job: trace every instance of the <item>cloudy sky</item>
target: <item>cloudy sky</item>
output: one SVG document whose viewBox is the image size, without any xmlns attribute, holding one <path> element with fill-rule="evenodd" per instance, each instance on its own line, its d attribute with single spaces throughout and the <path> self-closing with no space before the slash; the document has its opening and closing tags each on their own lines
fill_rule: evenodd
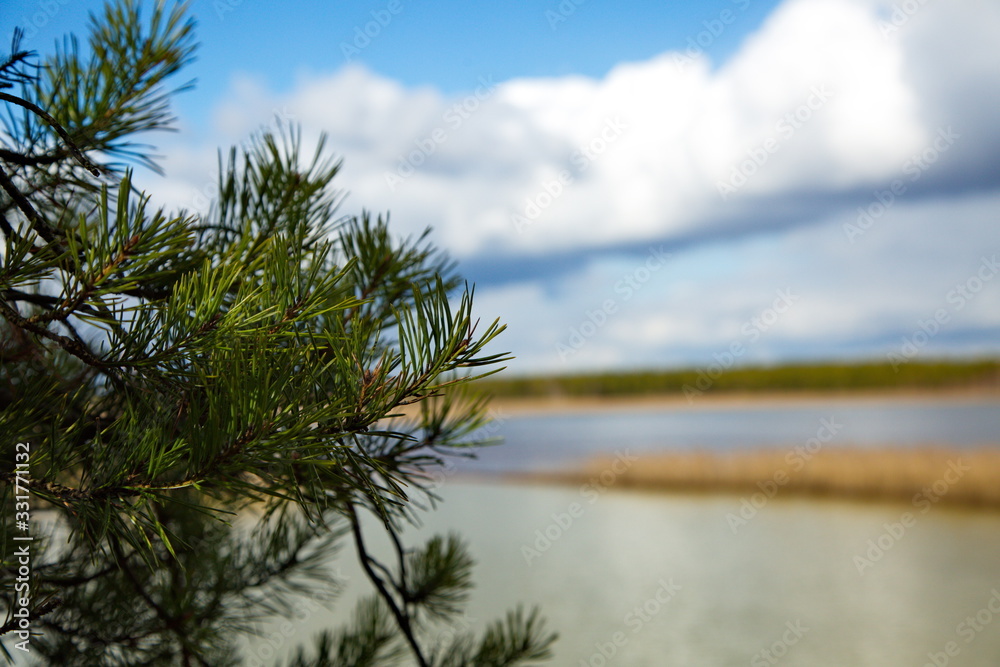
<svg viewBox="0 0 1000 667">
<path fill-rule="evenodd" d="M 198 88 L 178 98 L 181 133 L 158 138 L 167 177 L 146 176 L 146 188 L 171 205 L 206 209 L 218 149 L 240 141 L 278 116 L 299 123 L 308 142 L 325 132 L 344 165 L 339 186 L 350 192 L 341 212 L 388 211 L 400 235 L 434 227 L 434 240 L 459 260 L 462 273 L 476 283 L 479 312 L 509 323 L 502 345 L 518 357 L 510 366 L 517 373 L 841 359 L 896 359 L 1000 353 L 1000 10 L 997 0 L 723 0 L 698 3 L 580 0 L 497 3 L 380 1 L 267 3 L 256 0 L 196 0 L 200 59 L 190 69 Z M 30 48 L 48 52 L 56 35 L 80 30 L 91 2 L 5 0 L 1 23 L 26 26 Z"/>
</svg>

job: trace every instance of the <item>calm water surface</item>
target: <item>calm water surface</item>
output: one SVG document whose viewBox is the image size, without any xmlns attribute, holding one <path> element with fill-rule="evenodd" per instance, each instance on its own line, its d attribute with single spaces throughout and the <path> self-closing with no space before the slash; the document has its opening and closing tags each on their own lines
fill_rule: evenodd
<svg viewBox="0 0 1000 667">
<path fill-rule="evenodd" d="M 1000 443 L 1000 402 L 996 398 L 977 401 L 915 401 L 847 399 L 789 405 L 706 407 L 697 404 L 692 408 L 614 410 L 572 414 L 550 414 L 534 416 L 499 416 L 491 431 L 505 438 L 505 445 L 485 450 L 478 460 L 465 465 L 476 470 L 521 470 L 555 468 L 584 460 L 595 455 L 627 447 L 634 452 L 702 448 L 716 451 L 743 448 L 796 446 L 815 436 L 823 418 L 840 425 L 830 445 L 874 446 L 887 444 L 904 446 L 945 444 L 958 447 Z"/>
<path fill-rule="evenodd" d="M 871 504 L 774 498 L 743 526 L 731 521 L 740 509 L 740 496 L 656 494 L 609 489 L 598 497 L 575 488 L 475 483 L 448 476 L 440 490 L 445 502 L 406 538 L 411 545 L 432 534 L 456 530 L 467 539 L 477 560 L 474 592 L 464 622 L 477 629 L 519 603 L 540 604 L 551 628 L 561 633 L 552 666 L 716 667 L 773 665 L 835 667 L 997 667 L 1000 663 L 1000 512 L 972 512 L 934 506 L 924 513 L 908 504 Z M 957 447 L 996 441 L 1000 431 L 995 404 L 981 403 L 941 405 L 841 403 L 751 410 L 641 411 L 587 415 L 508 418 L 501 426 L 509 440 L 476 463 L 488 469 L 536 469 L 631 445 L 635 450 L 707 446 L 714 448 L 796 444 L 814 436 L 821 418 L 834 418 L 844 425 L 838 440 L 848 444 L 912 444 L 953 442 Z M 349 549 L 335 563 L 348 585 L 332 616 L 315 615 L 295 628 L 300 639 L 349 618 L 353 598 L 370 590 Z M 375 550 L 388 555 L 387 546 L 374 539 L 379 526 L 369 524 Z M 906 511 L 914 516 L 909 526 L 900 523 Z"/>
<path fill-rule="evenodd" d="M 412 545 L 424 536 L 456 529 L 467 539 L 477 560 L 467 622 L 476 629 L 519 603 L 540 604 L 551 627 L 561 633 L 553 666 L 737 667 L 747 665 L 921 667 L 950 646 L 956 654 L 945 663 L 954 667 L 995 667 L 1000 664 L 1000 515 L 933 508 L 890 540 L 885 534 L 910 507 L 774 499 L 734 534 L 726 517 L 740 508 L 738 497 L 665 495 L 609 491 L 590 504 L 576 489 L 454 482 L 441 489 L 445 502 L 409 540 Z M 348 586 L 331 617 L 314 617 L 296 629 L 303 640 L 324 627 L 348 620 L 352 599 L 369 587 L 347 551 L 336 563 Z M 575 502 L 583 508 L 568 526 L 564 515 Z M 602 662 L 601 647 L 607 654 L 618 632 L 615 654 Z M 885 548 L 880 554 L 867 552 L 880 541 Z M 537 530 L 555 539 L 540 543 Z M 856 559 L 878 557 L 869 565 Z M 375 549 L 388 556 L 385 544 Z"/>
</svg>

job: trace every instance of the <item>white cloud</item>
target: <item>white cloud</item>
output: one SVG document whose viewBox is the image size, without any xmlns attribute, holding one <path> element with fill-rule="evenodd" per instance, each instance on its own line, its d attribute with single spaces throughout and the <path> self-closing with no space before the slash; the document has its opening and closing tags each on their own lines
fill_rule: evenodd
<svg viewBox="0 0 1000 667">
<path fill-rule="evenodd" d="M 646 62 L 621 64 L 600 81 L 579 77 L 507 81 L 477 98 L 445 99 L 432 89 L 408 89 L 353 64 L 325 77 L 303 78 L 289 95 L 273 96 L 246 76 L 236 78 L 227 101 L 219 107 L 215 121 L 222 137 L 235 138 L 266 122 L 277 111 L 291 114 L 312 138 L 324 130 L 347 161 L 342 184 L 352 192 L 351 206 L 394 210 L 397 222 L 413 230 L 433 223 L 453 250 L 463 255 L 499 248 L 528 252 L 658 238 L 710 228 L 712 219 L 731 217 L 737 209 L 719 198 L 720 181 L 736 189 L 728 201 L 808 190 L 835 192 L 891 177 L 908 156 L 923 148 L 936 129 L 921 114 L 941 102 L 917 97 L 935 91 L 926 81 L 917 86 L 910 75 L 913 58 L 928 58 L 924 44 L 946 54 L 955 50 L 913 17 L 900 31 L 913 29 L 915 37 L 887 37 L 879 19 L 878 3 L 853 0 L 791 0 L 780 7 L 728 63 L 714 73 L 701 60 L 683 62 L 670 52 Z M 959 26 L 984 22 L 978 13 L 936 8 Z M 538 216 L 518 234 L 512 215 Z M 996 48 L 981 26 L 976 51 Z M 954 74 L 938 67 L 936 80 L 943 86 Z M 557 184 L 561 171 L 568 170 L 573 183 Z"/>
<path fill-rule="evenodd" d="M 768 136 L 776 134 L 782 146 L 775 159 L 749 187 L 768 187 L 771 191 L 808 184 L 827 190 L 885 177 L 903 156 L 921 147 L 928 131 L 919 124 L 917 100 L 903 78 L 904 55 L 898 43 L 886 40 L 879 31 L 872 8 L 865 3 L 836 0 L 797 0 L 787 3 L 771 17 L 761 31 L 751 37 L 736 58 L 719 73 L 720 85 L 734 91 L 734 105 L 742 123 L 736 136 L 729 138 L 729 146 L 742 148 L 749 137 L 757 145 Z M 812 102 L 820 108 L 802 109 L 802 105 Z M 785 120 L 775 133 L 775 119 Z M 731 163 L 741 156 L 732 154 Z"/>
<path fill-rule="evenodd" d="M 529 282 L 481 291 L 483 312 L 501 312 L 510 329 L 503 342 L 521 357 L 511 365 L 520 372 L 563 371 L 603 367 L 611 350 L 620 366 L 676 364 L 705 365 L 737 343 L 743 345 L 742 363 L 792 358 L 830 358 L 848 346 L 854 354 L 882 359 L 942 308 L 947 312 L 947 322 L 924 353 L 976 352 L 996 336 L 986 333 L 963 342 L 963 334 L 1000 329 L 1000 276 L 981 268 L 1000 256 L 1000 246 L 984 244 L 983 229 L 990 229 L 1000 208 L 1000 193 L 967 198 L 898 203 L 861 237 L 850 243 L 843 227 L 854 222 L 851 214 L 839 214 L 789 232 L 694 249 L 677 255 L 628 300 L 614 286 L 643 262 L 642 258 L 594 261 L 582 273 L 551 281 L 548 292 Z M 600 311 L 607 298 L 616 302 L 604 325 L 591 328 L 585 324 L 602 318 L 589 316 Z M 968 299 L 959 299 L 955 288 L 972 280 Z M 791 296 L 790 305 L 778 303 L 779 312 L 769 313 L 781 293 Z M 561 355 L 557 342 L 572 349 Z M 980 285 L 972 278 L 989 275 Z"/>
<path fill-rule="evenodd" d="M 346 161 L 342 184 L 352 192 L 351 206 L 393 210 L 398 223 L 414 229 L 433 223 L 456 252 L 467 255 L 498 247 L 527 252 L 657 238 L 710 228 L 711 220 L 731 216 L 736 209 L 719 198 L 720 181 L 734 187 L 733 200 L 810 190 L 833 192 L 890 178 L 908 156 L 923 148 L 936 130 L 921 114 L 941 101 L 918 98 L 934 86 L 912 81 L 912 61 L 956 51 L 914 16 L 900 31 L 913 29 L 915 37 L 887 37 L 879 19 L 878 3 L 855 0 L 790 0 L 779 8 L 728 63 L 713 73 L 703 61 L 682 62 L 670 52 L 646 62 L 621 64 L 600 81 L 579 77 L 511 80 L 476 98 L 445 99 L 432 89 L 408 89 L 353 64 L 327 76 L 301 79 L 289 95 L 273 96 L 247 76 L 236 77 L 228 98 L 215 113 L 218 138 L 236 140 L 280 111 L 291 115 L 311 138 L 325 131 Z M 984 23 L 980 14 L 939 8 L 933 10 L 958 26 Z M 976 53 L 997 50 L 980 26 Z M 939 67 L 934 80 L 946 89 L 954 73 Z M 518 234 L 512 215 L 538 216 Z M 570 171 L 571 184 L 556 183 L 562 170 Z M 170 155 L 190 173 L 182 153 Z M 931 56 L 921 46 L 937 47 Z"/>
<path fill-rule="evenodd" d="M 804 296 L 746 356 L 769 358 L 831 348 L 853 337 L 877 355 L 887 333 L 905 329 L 940 302 L 950 280 L 962 280 L 971 256 L 994 241 L 998 201 L 988 196 L 950 198 L 931 186 L 973 173 L 979 179 L 951 185 L 952 193 L 994 187 L 1000 136 L 995 120 L 1000 108 L 1000 6 L 988 1 L 927 4 L 888 30 L 893 4 L 879 0 L 787 0 L 721 68 L 669 52 L 645 62 L 620 64 L 599 81 L 580 76 L 476 83 L 469 95 L 450 100 L 431 88 L 409 89 L 354 64 L 326 76 L 303 77 L 288 95 L 275 95 L 249 77 L 238 77 L 215 115 L 218 143 L 236 142 L 280 112 L 299 122 L 308 141 L 325 131 L 346 162 L 339 185 L 352 193 L 344 210 L 391 210 L 394 227 L 403 235 L 434 225 L 436 241 L 459 257 L 567 252 L 695 238 L 715 238 L 721 245 L 686 250 L 565 363 L 555 351 L 615 284 L 628 262 L 606 260 L 545 282 L 480 289 L 484 311 L 504 313 L 521 370 L 704 359 L 739 336 L 739 327 L 773 301 L 775 289 L 791 286 Z M 196 207 L 215 167 L 215 147 L 168 146 L 169 201 Z M 854 244 L 848 243 L 842 225 L 854 221 L 865 197 L 906 176 L 906 189 L 895 206 Z M 908 159 L 930 147 L 939 129 L 953 123 L 962 138 L 913 182 L 904 171 Z M 953 321 L 955 328 L 997 327 L 997 282 Z M 518 230 L 514 214 L 534 219 Z M 777 222 L 794 231 L 774 232 Z M 720 181 L 731 187 L 721 198 Z"/>
</svg>

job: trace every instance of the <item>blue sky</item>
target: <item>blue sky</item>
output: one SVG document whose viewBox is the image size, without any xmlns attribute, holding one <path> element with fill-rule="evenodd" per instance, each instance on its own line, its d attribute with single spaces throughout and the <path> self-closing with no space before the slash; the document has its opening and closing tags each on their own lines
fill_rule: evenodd
<svg viewBox="0 0 1000 667">
<path fill-rule="evenodd" d="M 881 0 L 749 0 L 701 2 L 527 2 L 518 4 L 437 2 L 276 3 L 200 0 L 190 5 L 198 21 L 199 59 L 187 72 L 199 85 L 177 99 L 180 134 L 158 137 L 167 178 L 148 176 L 147 188 L 166 204 L 204 210 L 211 194 L 216 149 L 240 142 L 278 115 L 299 123 L 308 142 L 327 132 L 333 150 L 344 158 L 345 213 L 389 210 L 400 234 L 435 227 L 434 240 L 459 259 L 462 272 L 476 283 L 481 313 L 510 324 L 502 344 L 517 355 L 513 372 L 757 363 L 844 358 L 907 359 L 1000 353 L 1000 280 L 995 280 L 1000 210 L 1000 5 L 990 2 L 888 2 Z M 86 12 L 99 2 L 16 2 L 0 8 L 2 23 L 26 26 L 30 47 L 45 53 L 66 30 L 81 33 Z"/>
<path fill-rule="evenodd" d="M 252 0 L 195 0 L 188 5 L 199 26 L 199 59 L 188 71 L 199 83 L 197 90 L 177 99 L 178 110 L 193 122 L 208 111 L 236 72 L 252 73 L 276 92 L 290 91 L 298 74 L 331 72 L 349 62 L 360 62 L 375 72 L 409 86 L 431 86 L 446 94 L 459 94 L 475 88 L 480 77 L 491 75 L 499 81 L 520 77 L 547 77 L 577 74 L 600 78 L 620 62 L 645 60 L 669 49 L 697 48 L 719 63 L 732 53 L 746 34 L 757 27 L 777 3 L 772 0 L 711 0 L 703 2 L 567 2 L 475 3 L 447 0 L 431 3 L 410 0 L 336 3 L 312 0 L 289 3 L 268 3 Z M 90 0 L 7 1 L 0 14 L 5 24 L 13 22 L 27 29 L 29 47 L 43 52 L 68 30 L 81 34 L 88 12 L 99 11 L 104 3 Z"/>
</svg>

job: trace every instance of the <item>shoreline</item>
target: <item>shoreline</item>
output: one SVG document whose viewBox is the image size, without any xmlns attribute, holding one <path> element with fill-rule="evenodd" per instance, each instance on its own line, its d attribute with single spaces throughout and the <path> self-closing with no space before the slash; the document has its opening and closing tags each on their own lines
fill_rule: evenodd
<svg viewBox="0 0 1000 667">
<path fill-rule="evenodd" d="M 580 486 L 597 483 L 607 489 L 656 493 L 741 495 L 745 498 L 775 497 L 825 499 L 858 502 L 889 502 L 925 506 L 929 503 L 975 510 L 1000 511 L 1000 433 L 995 441 L 960 447 L 945 443 L 911 446 L 896 444 L 824 447 L 817 441 L 815 451 L 803 452 L 797 448 L 759 447 L 726 451 L 678 450 L 644 454 L 623 470 L 608 457 L 599 457 L 559 470 L 548 471 L 462 474 L 463 478 L 475 483 L 532 484 Z M 594 413 L 738 410 L 758 410 L 804 406 L 934 404 L 982 404 L 1000 407 L 1000 391 L 992 386 L 960 389 L 797 392 L 741 392 L 706 394 L 690 402 L 682 395 L 672 394 L 612 396 L 495 398 L 488 403 L 491 418 L 501 421 L 509 417 L 590 414 Z"/>
<path fill-rule="evenodd" d="M 941 390 L 914 389 L 910 390 L 759 392 L 731 392 L 709 393 L 689 399 L 681 394 L 654 394 L 607 396 L 559 396 L 551 395 L 532 397 L 494 397 L 489 402 L 490 411 L 500 415 L 521 416 L 626 411 L 667 411 L 770 408 L 778 406 L 805 406 L 836 403 L 879 403 L 886 404 L 915 403 L 983 403 L 1000 405 L 1000 390 L 992 388 L 964 388 Z"/>
<path fill-rule="evenodd" d="M 935 447 L 838 447 L 810 452 L 803 449 L 759 449 L 730 452 L 678 451 L 643 455 L 624 469 L 611 457 L 596 458 L 581 467 L 559 471 L 511 473 L 483 476 L 510 483 L 539 484 L 601 488 L 605 490 L 635 490 L 662 493 L 740 495 L 753 504 L 767 503 L 773 497 L 800 498 L 821 498 L 866 502 L 908 502 L 918 509 L 938 505 L 976 509 L 1000 510 L 1000 446 L 987 445 L 973 448 Z"/>
</svg>

